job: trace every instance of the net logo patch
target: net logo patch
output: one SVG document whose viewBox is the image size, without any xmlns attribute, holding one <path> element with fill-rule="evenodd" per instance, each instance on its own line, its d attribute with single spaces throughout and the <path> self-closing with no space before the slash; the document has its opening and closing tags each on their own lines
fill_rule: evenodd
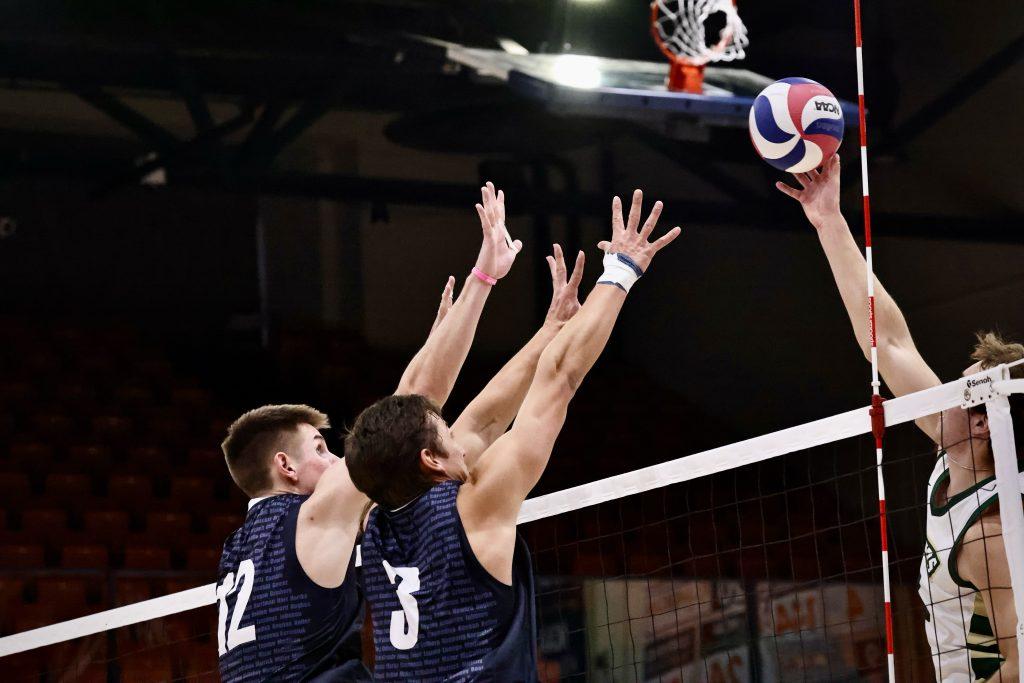
<svg viewBox="0 0 1024 683">
<path fill-rule="evenodd" d="M 930 540 L 926 538 L 925 559 L 925 566 L 928 577 L 931 577 L 939 567 L 941 563 L 937 553 Z"/>
</svg>

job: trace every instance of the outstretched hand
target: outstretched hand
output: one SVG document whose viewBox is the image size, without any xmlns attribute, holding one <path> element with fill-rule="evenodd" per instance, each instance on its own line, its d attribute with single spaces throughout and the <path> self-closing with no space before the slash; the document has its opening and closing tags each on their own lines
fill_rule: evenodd
<svg viewBox="0 0 1024 683">
<path fill-rule="evenodd" d="M 553 244 L 553 254 L 546 257 L 551 272 L 553 292 L 551 304 L 545 319 L 545 324 L 551 323 L 560 325 L 572 318 L 581 307 L 578 296 L 580 283 L 584 272 L 585 257 L 582 251 L 578 253 L 572 274 L 567 277 L 567 269 L 560 244 Z"/>
<path fill-rule="evenodd" d="M 522 241 L 512 240 L 505 226 L 505 215 L 504 194 L 500 190 L 496 193 L 492 182 L 487 182 L 485 187 L 481 188 L 482 203 L 476 205 L 483 233 L 483 240 L 476 264 L 477 268 L 495 279 L 500 279 L 508 273 L 517 255 L 522 248 Z"/>
<path fill-rule="evenodd" d="M 648 241 L 657 223 L 663 208 L 662 202 L 657 201 L 642 228 L 638 231 L 641 215 L 642 191 L 638 189 L 633 192 L 632 202 L 627 221 L 623 221 L 621 200 L 617 196 L 613 199 L 612 214 L 612 240 L 599 242 L 598 247 L 607 253 L 621 253 L 631 258 L 642 270 L 646 271 L 655 254 L 677 238 L 681 232 L 681 228 L 677 226 L 653 242 Z"/>
<path fill-rule="evenodd" d="M 430 331 L 431 334 L 435 331 L 452 307 L 454 302 L 453 297 L 455 282 L 455 276 L 449 276 L 443 291 L 436 317 Z"/>
<path fill-rule="evenodd" d="M 776 183 L 777 189 L 800 202 L 806 217 L 818 229 L 825 219 L 840 214 L 840 176 L 841 168 L 839 155 L 835 154 L 824 165 L 820 171 L 812 169 L 809 173 L 793 174 L 803 189 L 797 189 L 781 182 Z"/>
</svg>

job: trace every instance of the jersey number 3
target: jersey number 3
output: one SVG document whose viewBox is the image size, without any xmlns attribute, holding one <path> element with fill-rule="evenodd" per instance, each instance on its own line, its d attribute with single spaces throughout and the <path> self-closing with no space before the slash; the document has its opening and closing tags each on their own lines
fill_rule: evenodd
<svg viewBox="0 0 1024 683">
<path fill-rule="evenodd" d="M 384 568 L 391 583 L 395 585 L 396 577 L 401 580 L 397 588 L 397 596 L 402 609 L 393 611 L 391 615 L 390 630 L 390 642 L 397 650 L 408 650 L 414 647 L 418 639 L 419 616 L 417 603 L 412 594 L 420 588 L 419 569 L 415 567 L 392 567 L 387 561 L 383 561 Z"/>
<path fill-rule="evenodd" d="M 233 572 L 227 574 L 221 584 L 217 586 L 216 593 L 219 603 L 218 636 L 218 647 L 219 655 L 224 655 L 227 651 L 256 639 L 255 625 L 250 625 L 243 628 L 239 627 L 252 592 L 255 575 L 254 563 L 250 558 L 239 563 L 237 575 Z M 227 596 L 234 592 L 238 592 L 233 608 L 229 610 Z M 229 611 L 231 615 L 230 627 L 228 627 Z"/>
</svg>

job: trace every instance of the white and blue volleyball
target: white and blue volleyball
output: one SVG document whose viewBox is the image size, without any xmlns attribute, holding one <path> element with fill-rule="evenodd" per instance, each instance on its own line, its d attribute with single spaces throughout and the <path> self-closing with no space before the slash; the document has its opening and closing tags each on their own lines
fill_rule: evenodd
<svg viewBox="0 0 1024 683">
<path fill-rule="evenodd" d="M 809 79 L 794 77 L 779 80 L 766 87 L 755 99 L 749 114 L 749 130 L 754 147 L 760 156 L 775 168 L 792 173 L 804 173 L 820 166 L 834 155 L 843 138 L 844 122 L 842 110 L 839 101 L 827 88 Z"/>
</svg>

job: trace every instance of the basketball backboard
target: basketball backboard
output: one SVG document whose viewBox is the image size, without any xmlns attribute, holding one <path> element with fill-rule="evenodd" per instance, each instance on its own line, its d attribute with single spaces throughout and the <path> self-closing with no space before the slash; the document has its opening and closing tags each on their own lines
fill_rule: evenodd
<svg viewBox="0 0 1024 683">
<path fill-rule="evenodd" d="M 741 68 L 710 66 L 705 67 L 703 92 L 699 94 L 669 91 L 665 84 L 669 68 L 667 62 L 618 59 L 569 54 L 533 54 L 520 49 L 500 50 L 479 48 L 426 38 L 418 38 L 425 43 L 443 51 L 448 64 L 467 70 L 476 78 L 503 83 L 521 95 L 542 102 L 550 111 L 561 114 L 608 118 L 650 120 L 676 117 L 691 120 L 706 126 L 746 127 L 749 111 L 757 94 L 775 79 Z M 857 105 L 841 100 L 846 127 L 857 126 Z"/>
</svg>

